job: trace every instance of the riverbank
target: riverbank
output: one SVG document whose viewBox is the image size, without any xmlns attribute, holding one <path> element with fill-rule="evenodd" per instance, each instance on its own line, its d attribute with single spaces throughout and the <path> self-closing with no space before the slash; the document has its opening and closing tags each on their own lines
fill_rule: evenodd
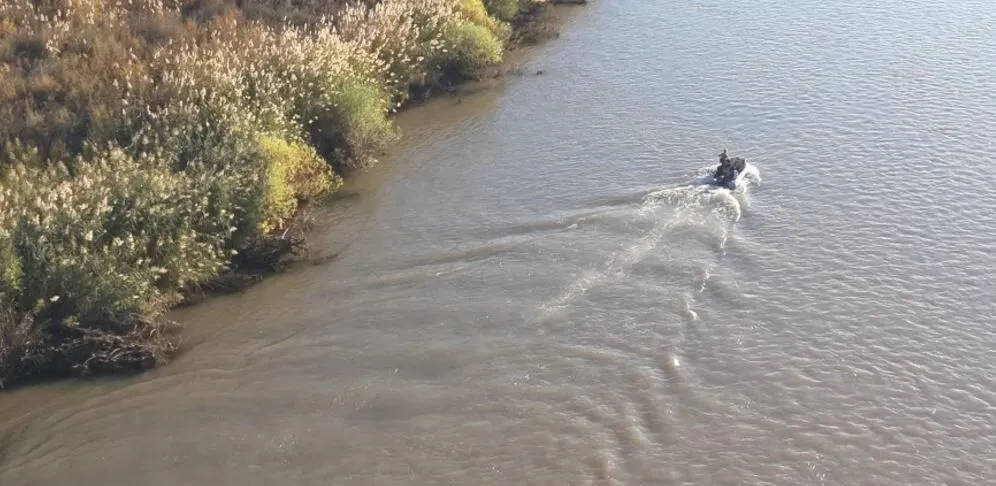
<svg viewBox="0 0 996 486">
<path fill-rule="evenodd" d="M 176 325 L 161 318 L 165 311 L 203 293 L 236 290 L 278 269 L 303 241 L 308 203 L 334 195 L 349 175 L 376 162 L 377 153 L 399 136 L 391 114 L 417 99 L 480 76 L 500 65 L 507 48 L 551 36 L 550 2 L 503 0 L 406 0 L 382 2 L 373 7 L 317 2 L 284 11 L 265 1 L 234 3 L 204 0 L 180 6 L 157 0 L 120 2 L 66 1 L 40 8 L 27 1 L 8 2 L 0 8 L 3 101 L 0 134 L 4 143 L 0 174 L 0 389 L 48 378 L 140 371 L 166 362 L 179 348 Z"/>
</svg>

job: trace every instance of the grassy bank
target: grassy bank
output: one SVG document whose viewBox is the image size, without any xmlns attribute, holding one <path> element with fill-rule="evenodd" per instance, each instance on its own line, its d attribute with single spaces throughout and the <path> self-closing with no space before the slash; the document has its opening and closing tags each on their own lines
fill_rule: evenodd
<svg viewBox="0 0 996 486">
<path fill-rule="evenodd" d="M 162 362 L 178 349 L 175 333 L 159 316 L 202 288 L 223 288 L 234 276 L 265 272 L 295 247 L 294 228 L 303 203 L 334 193 L 351 171 L 373 164 L 377 153 L 398 136 L 390 115 L 415 93 L 461 81 L 499 63 L 510 42 L 543 32 L 532 19 L 542 15 L 544 5 L 526 0 L 389 0 L 354 3 L 315 0 L 291 3 L 272 0 L 8 0 L 0 6 L 0 352 L 0 389 L 39 378 L 141 370 Z"/>
</svg>

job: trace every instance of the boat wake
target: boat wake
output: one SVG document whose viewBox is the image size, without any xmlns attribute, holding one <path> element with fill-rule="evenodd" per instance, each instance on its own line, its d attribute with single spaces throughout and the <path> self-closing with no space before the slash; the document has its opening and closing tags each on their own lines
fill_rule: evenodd
<svg viewBox="0 0 996 486">
<path fill-rule="evenodd" d="M 631 211 L 635 219 L 642 223 L 640 233 L 636 238 L 610 254 L 604 261 L 584 271 L 556 295 L 539 306 L 536 317 L 541 321 L 568 307 L 570 303 L 594 288 L 618 282 L 626 278 L 632 268 L 645 259 L 673 235 L 692 233 L 705 236 L 714 243 L 717 251 L 724 252 L 734 224 L 739 222 L 749 205 L 750 188 L 761 181 L 758 167 L 748 164 L 741 176 L 742 180 L 734 190 L 709 184 L 712 168 L 703 168 L 698 171 L 696 181 L 690 184 L 653 190 L 645 194 L 642 199 Z"/>
<path fill-rule="evenodd" d="M 752 186 L 761 183 L 760 172 L 756 166 L 748 163 L 740 176 L 735 189 L 713 185 L 712 167 L 705 167 L 698 170 L 696 184 L 661 189 L 651 192 L 645 196 L 640 211 L 655 209 L 662 204 L 673 204 L 676 211 L 705 209 L 710 210 L 716 210 L 731 218 L 733 223 L 739 221 L 744 211 L 749 205 L 749 191 Z"/>
</svg>

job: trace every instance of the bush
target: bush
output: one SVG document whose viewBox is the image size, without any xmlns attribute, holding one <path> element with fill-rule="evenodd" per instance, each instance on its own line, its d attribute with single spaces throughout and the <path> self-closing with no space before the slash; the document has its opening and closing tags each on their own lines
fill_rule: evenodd
<svg viewBox="0 0 996 486">
<path fill-rule="evenodd" d="M 0 300 L 0 389 L 4 388 L 13 379 L 18 379 L 26 374 L 30 374 L 29 367 L 34 358 L 33 354 L 39 347 L 36 343 L 44 339 L 42 334 L 28 317 L 15 312 L 6 302 Z"/>
<path fill-rule="evenodd" d="M 292 217 L 298 207 L 298 201 L 317 197 L 335 190 L 341 185 L 341 178 L 332 172 L 326 162 L 320 158 L 313 148 L 300 142 L 289 142 L 273 136 L 265 136 L 259 141 L 266 158 L 267 178 L 263 214 L 260 224 L 260 230 L 266 233 L 282 227 L 284 221 Z"/>
<path fill-rule="evenodd" d="M 362 43 L 385 68 L 378 79 L 397 107 L 408 97 L 410 85 L 422 83 L 431 69 L 432 58 L 442 47 L 442 31 L 455 15 L 453 0 L 420 0 L 399 2 L 380 2 L 368 11 L 360 8 L 347 8 L 338 23 L 338 32 L 343 40 Z"/>
<path fill-rule="evenodd" d="M 4 222 L 2 237 L 18 264 L 3 273 L 9 300 L 25 311 L 41 303 L 39 318 L 81 325 L 129 320 L 132 315 L 147 315 L 162 298 L 186 285 L 206 281 L 225 267 L 240 217 L 252 203 L 252 194 L 256 176 L 233 167 L 176 172 L 155 158 L 135 160 L 120 150 L 111 150 L 98 159 L 78 164 L 78 172 L 72 177 L 63 165 L 38 170 L 16 165 L 3 181 L 5 189 L 0 200 L 0 216 Z M 11 184 L 12 175 L 19 183 Z"/>
<path fill-rule="evenodd" d="M 461 0 L 458 9 L 461 18 L 480 26 L 487 28 L 498 40 L 502 41 L 506 40 L 510 32 L 509 25 L 489 14 L 488 8 L 482 0 Z"/>
<path fill-rule="evenodd" d="M 390 105 L 383 92 L 374 84 L 366 80 L 354 78 L 347 78 L 342 80 L 330 110 L 315 117 L 314 132 L 317 136 L 319 145 L 327 149 L 327 153 L 334 167 L 342 171 L 365 167 L 374 162 L 376 153 L 387 143 L 397 137 L 398 133 L 393 124 L 387 117 Z"/>
<path fill-rule="evenodd" d="M 477 76 L 485 68 L 500 62 L 503 51 L 503 44 L 487 28 L 469 21 L 459 21 L 448 28 L 444 34 L 445 44 L 451 47 L 444 61 L 451 71 L 451 75 L 458 78 Z"/>
<path fill-rule="evenodd" d="M 45 365 L 66 373 L 79 366 L 113 366 L 114 362 L 153 363 L 169 345 L 144 316 L 155 315 L 163 306 L 175 300 L 179 289 L 209 280 L 226 267 L 239 219 L 249 212 L 255 190 L 254 173 L 240 170 L 238 164 L 222 168 L 201 168 L 178 173 L 156 158 L 133 159 L 120 149 L 110 150 L 93 160 L 79 161 L 72 176 L 66 165 L 56 164 L 40 169 L 21 164 L 9 167 L 0 185 L 0 246 L 2 250 L 4 301 L 23 317 L 6 323 L 14 327 L 28 315 L 44 331 Z M 7 328 L 6 337 L 31 335 Z"/>
<path fill-rule="evenodd" d="M 0 69 L 0 142 L 7 143 L 16 139 L 39 149 L 43 160 L 69 160 L 85 151 L 88 145 L 106 147 L 107 141 L 126 142 L 132 120 L 121 111 L 131 100 L 122 95 L 141 91 L 153 80 L 145 73 L 151 52 L 188 33 L 175 12 L 158 8 L 142 9 L 137 0 L 131 11 L 115 3 L 82 0 L 71 2 L 33 2 L 29 0 L 11 0 L 0 4 L 0 18 L 9 24 L 9 37 L 0 40 L 0 60 L 6 69 Z"/>
<path fill-rule="evenodd" d="M 486 0 L 485 5 L 489 13 L 493 16 L 501 20 L 510 22 L 518 15 L 520 8 L 519 0 Z"/>
</svg>

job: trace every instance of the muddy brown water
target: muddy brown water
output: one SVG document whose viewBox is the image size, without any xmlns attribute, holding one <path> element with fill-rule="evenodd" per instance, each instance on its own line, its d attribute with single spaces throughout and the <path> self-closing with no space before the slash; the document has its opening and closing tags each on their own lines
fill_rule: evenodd
<svg viewBox="0 0 996 486">
<path fill-rule="evenodd" d="M 601 0 L 567 14 L 561 38 L 527 55 L 525 72 L 544 71 L 455 99 L 440 99 L 400 117 L 407 136 L 379 166 L 351 183 L 345 199 L 325 211 L 312 242 L 316 254 L 339 257 L 272 278 L 246 292 L 177 311 L 190 351 L 169 366 L 131 379 L 52 383 L 0 395 L 0 485 L 599 484 L 996 485 L 996 184 L 990 160 L 996 115 L 996 11 L 989 1 L 669 1 Z M 755 172 L 742 194 L 703 191 L 696 182 L 723 147 L 749 159 Z"/>
</svg>

